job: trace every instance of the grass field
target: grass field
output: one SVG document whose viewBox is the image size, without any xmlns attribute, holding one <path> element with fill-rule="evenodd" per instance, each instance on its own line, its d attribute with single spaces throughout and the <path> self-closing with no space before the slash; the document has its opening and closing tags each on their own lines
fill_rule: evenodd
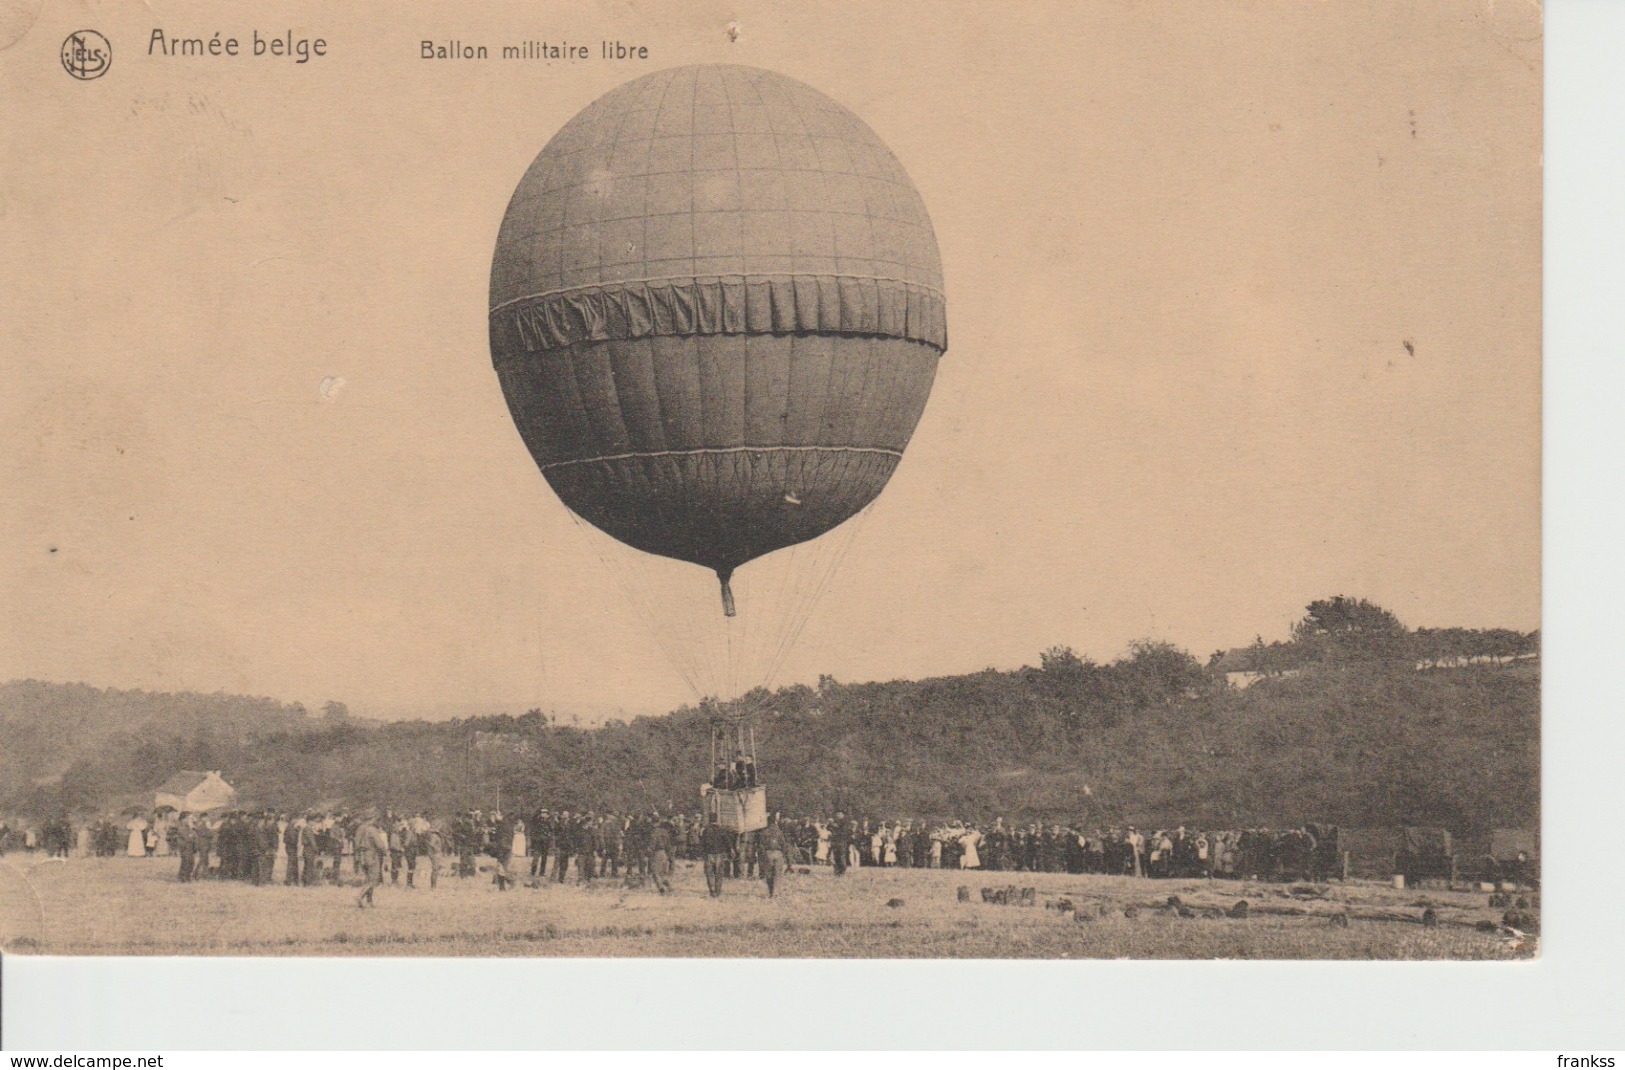
<svg viewBox="0 0 1625 1070">
<path fill-rule="evenodd" d="M 383 886 L 374 909 L 358 910 L 354 887 L 258 888 L 235 882 L 177 883 L 174 859 L 74 859 L 60 862 L 15 853 L 0 859 L 0 946 L 15 954 L 528 956 L 1368 959 L 1515 959 L 1536 955 L 1536 941 L 1473 927 L 1502 915 L 1479 891 L 1399 890 L 1373 883 L 1330 884 L 1317 895 L 1295 895 L 1282 885 L 1087 876 L 862 869 L 836 880 L 826 868 L 786 877 L 771 900 L 760 881 L 730 881 L 722 899 L 708 898 L 699 866 L 680 862 L 670 897 L 608 881 L 498 891 L 488 875 L 467 879 L 443 878 L 438 889 Z M 980 888 L 1013 884 L 1037 890 L 1035 907 L 983 904 Z M 1249 901 L 1251 915 L 1243 920 L 1218 914 L 1242 897 Z M 1178 895 L 1195 917 L 1184 917 L 1164 904 Z M 1076 915 L 1051 908 L 1064 897 L 1076 905 Z M 1421 913 L 1432 906 L 1438 926 L 1423 927 Z M 959 886 L 970 886 L 973 903 L 957 902 Z M 1332 920 L 1347 913 L 1346 928 Z"/>
</svg>

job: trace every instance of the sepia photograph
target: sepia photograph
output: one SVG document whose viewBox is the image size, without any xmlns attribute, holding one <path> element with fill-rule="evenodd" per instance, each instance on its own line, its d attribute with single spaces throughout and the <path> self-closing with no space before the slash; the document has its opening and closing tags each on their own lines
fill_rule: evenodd
<svg viewBox="0 0 1625 1070">
<path fill-rule="evenodd" d="M 181 0 L 122 6 L 13 0 L 0 23 L 5 115 L 0 215 L 17 255 L 0 262 L 5 553 L 0 585 L 0 948 L 8 956 L 1536 961 L 1542 954 L 1542 346 L 1543 10 L 1532 0 L 939 3 L 223 5 Z"/>
</svg>

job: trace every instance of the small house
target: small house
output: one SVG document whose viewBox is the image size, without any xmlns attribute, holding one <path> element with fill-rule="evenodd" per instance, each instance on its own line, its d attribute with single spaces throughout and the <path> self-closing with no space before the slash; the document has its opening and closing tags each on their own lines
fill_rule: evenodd
<svg viewBox="0 0 1625 1070">
<path fill-rule="evenodd" d="M 199 772 L 183 771 L 173 775 L 156 790 L 154 808 L 169 807 L 182 812 L 203 812 L 229 807 L 235 799 L 236 789 L 226 782 L 218 771 Z"/>
</svg>

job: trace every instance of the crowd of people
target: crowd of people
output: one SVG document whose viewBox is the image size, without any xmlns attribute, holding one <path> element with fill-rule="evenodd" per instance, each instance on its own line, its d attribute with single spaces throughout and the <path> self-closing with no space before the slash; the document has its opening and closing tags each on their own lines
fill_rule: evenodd
<svg viewBox="0 0 1625 1070">
<path fill-rule="evenodd" d="M 178 856 L 180 881 L 214 878 L 308 886 L 368 878 L 369 854 L 375 854 L 376 879 L 415 888 L 421 868 L 434 888 L 444 871 L 472 878 L 482 857 L 494 859 L 498 883 L 635 878 L 666 886 L 670 876 L 653 863 L 711 859 L 704 815 L 653 811 L 625 813 L 543 808 L 524 813 L 475 809 L 449 819 L 431 820 L 425 813 L 367 809 L 350 812 L 225 811 L 206 814 L 156 813 L 104 819 L 81 826 L 76 839 L 81 855 Z M 1141 831 L 1132 826 L 1102 829 L 1057 824 L 873 819 L 834 815 L 775 821 L 776 867 L 827 865 L 837 874 L 866 867 L 1108 874 L 1150 878 L 1238 878 L 1316 880 L 1337 874 L 1339 863 L 1336 827 L 1313 825 L 1284 829 L 1203 830 L 1181 827 Z M 0 850 L 19 847 L 66 856 L 75 843 L 74 830 L 63 820 L 36 828 L 0 826 Z M 761 868 L 760 833 L 729 839 L 719 875 L 755 877 Z"/>
<path fill-rule="evenodd" d="M 864 866 L 1124 875 L 1151 878 L 1208 878 L 1315 879 L 1331 875 L 1337 863 L 1336 829 L 1328 826 L 1306 826 L 1282 830 L 1262 828 L 1216 831 L 1179 828 L 1141 831 L 1133 826 L 1099 829 L 1057 824 L 1007 824 L 1001 817 L 990 824 L 904 820 L 853 819 L 840 812 L 830 821 L 804 819 L 794 833 L 797 844 L 815 861 L 829 863 L 837 872 Z"/>
</svg>

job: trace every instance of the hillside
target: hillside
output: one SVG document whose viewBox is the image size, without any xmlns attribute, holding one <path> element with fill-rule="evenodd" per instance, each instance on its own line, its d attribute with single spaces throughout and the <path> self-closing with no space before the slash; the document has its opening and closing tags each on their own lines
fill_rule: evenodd
<svg viewBox="0 0 1625 1070">
<path fill-rule="evenodd" d="M 25 680 L 0 684 L 0 799 L 19 799 L 34 785 L 56 786 L 73 767 L 96 772 L 80 794 L 67 799 L 69 806 L 95 806 L 104 795 L 145 789 L 144 779 L 155 775 L 154 786 L 175 769 L 194 766 L 223 746 L 251 746 L 266 733 L 303 731 L 316 724 L 299 705 L 285 705 L 268 698 L 224 694 L 172 693 L 103 689 L 80 683 L 62 684 Z"/>
<path fill-rule="evenodd" d="M 790 813 L 827 813 L 836 808 L 873 815 L 1275 825 L 1319 819 L 1347 825 L 1437 824 L 1464 832 L 1539 820 L 1539 659 L 1508 664 L 1492 659 L 1421 669 L 1401 630 L 1373 643 L 1308 630 L 1295 635 L 1294 668 L 1237 690 L 1223 673 L 1166 644 L 1142 644 L 1114 663 L 1097 665 L 1061 648 L 1044 653 L 1039 666 L 925 680 L 792 687 L 739 700 L 756 714 L 762 771 L 775 805 Z M 8 808 L 92 810 L 151 787 L 178 768 L 221 768 L 248 800 L 285 808 L 370 803 L 443 812 L 466 806 L 695 807 L 708 760 L 708 714 L 693 708 L 588 730 L 552 724 L 540 713 L 364 726 L 339 717 L 319 722 L 268 700 L 196 695 L 159 696 L 28 682 L 0 687 L 0 752 L 7 754 L 0 790 Z"/>
</svg>

